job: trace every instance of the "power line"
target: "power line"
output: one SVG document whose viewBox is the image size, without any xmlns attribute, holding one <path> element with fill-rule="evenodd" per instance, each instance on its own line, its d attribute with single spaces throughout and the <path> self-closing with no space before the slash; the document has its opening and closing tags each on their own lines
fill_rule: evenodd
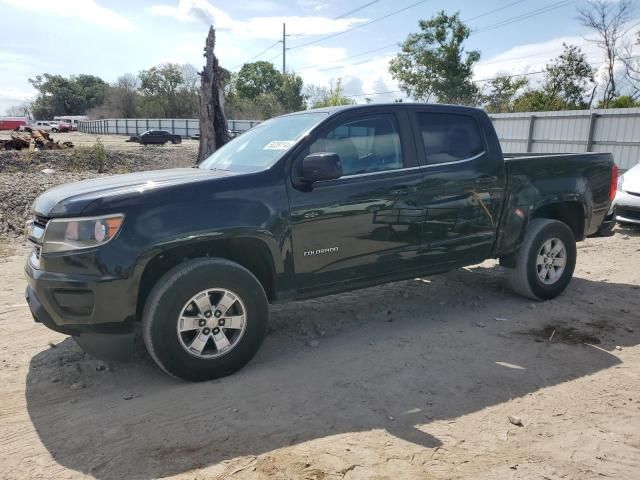
<svg viewBox="0 0 640 480">
<path fill-rule="evenodd" d="M 364 9 L 371 5 L 372 5 L 379 2 L 381 0 L 373 0 L 359 7 L 353 9 L 336 17 L 333 18 L 333 20 L 337 20 L 346 17 Z"/>
<path fill-rule="evenodd" d="M 279 52 L 279 53 L 272 57 L 264 61 L 268 62 L 271 62 L 276 59 L 282 56 L 282 52 Z"/>
<path fill-rule="evenodd" d="M 272 44 L 268 47 L 263 50 L 249 59 L 231 68 L 233 69 L 230 70 L 234 70 L 240 66 L 250 62 L 255 59 L 259 57 L 280 43 L 280 41 L 276 41 L 276 42 Z"/>
<path fill-rule="evenodd" d="M 284 44 L 284 40 L 280 41 L 280 40 L 274 43 L 260 52 L 249 59 L 231 68 L 232 71 L 239 67 L 254 60 L 262 55 L 280 43 Z M 381 0 L 374 0 L 365 4 L 353 9 L 338 16 L 333 18 L 335 20 L 340 19 L 364 9 L 374 4 L 379 2 Z M 299 34 L 291 34 L 288 36 L 294 36 Z"/>
<path fill-rule="evenodd" d="M 325 36 L 318 39 L 307 42 L 291 47 L 293 49 L 302 47 L 318 43 L 347 33 L 354 30 L 367 26 L 405 11 L 416 6 L 424 3 L 429 0 L 420 0 L 420 1 L 398 10 L 389 13 L 383 16 L 374 19 L 362 24 L 356 25 L 348 29 Z"/>
<path fill-rule="evenodd" d="M 566 6 L 579 0 L 564 0 L 561 4 L 551 5 L 543 7 L 508 18 L 498 23 L 486 26 L 476 31 L 472 30 L 471 35 L 485 31 L 490 28 L 495 29 L 535 16 Z M 463 22 L 468 22 L 511 7 L 527 0 L 519 0 L 470 18 L 463 20 Z M 340 59 L 342 61 L 358 57 L 371 53 L 377 52 L 393 46 L 397 46 L 399 42 L 390 44 Z M 340 65 L 342 66 L 326 67 L 318 71 L 326 71 L 344 68 L 355 64 Z M 297 70 L 300 71 L 308 70 L 318 66 L 317 64 L 308 64 Z M 329 37 L 324 37 L 316 41 L 321 41 Z M 384 18 L 384 16 L 374 20 L 375 21 Z M 365 24 L 360 26 L 367 26 Z"/>
<path fill-rule="evenodd" d="M 463 20 L 464 23 L 472 21 L 483 17 L 506 9 L 517 4 L 523 3 L 524 2 L 529 0 L 519 0 L 509 4 L 478 15 L 470 18 L 466 19 Z"/>
<path fill-rule="evenodd" d="M 477 29 L 472 31 L 471 35 L 493 30 L 514 23 L 536 16 L 564 7 L 577 2 L 578 0 L 566 0 L 557 4 L 539 8 L 499 22 Z"/>
</svg>

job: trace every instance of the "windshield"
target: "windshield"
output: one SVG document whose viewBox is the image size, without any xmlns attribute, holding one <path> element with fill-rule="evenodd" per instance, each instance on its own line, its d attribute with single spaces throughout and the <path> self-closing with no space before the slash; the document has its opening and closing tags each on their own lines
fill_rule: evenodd
<svg viewBox="0 0 640 480">
<path fill-rule="evenodd" d="M 219 149 L 206 159 L 200 163 L 199 168 L 228 170 L 235 172 L 250 172 L 262 170 L 270 167 L 308 131 L 327 117 L 327 113 L 315 112 L 279 117 L 266 121 L 254 127 L 236 138 Z"/>
</svg>

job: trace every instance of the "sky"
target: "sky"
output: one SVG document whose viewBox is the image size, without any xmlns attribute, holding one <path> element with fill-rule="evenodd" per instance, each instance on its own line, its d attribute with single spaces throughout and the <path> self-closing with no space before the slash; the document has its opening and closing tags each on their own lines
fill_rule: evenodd
<svg viewBox="0 0 640 480">
<path fill-rule="evenodd" d="M 465 48 L 481 50 L 481 60 L 474 70 L 475 80 L 483 81 L 499 73 L 518 74 L 540 71 L 553 58 L 562 52 L 562 42 L 580 45 L 596 68 L 603 63 L 602 55 L 594 44 L 589 42 L 589 32 L 578 22 L 576 7 L 587 5 L 584 0 L 281 0 L 0 0 L 0 112 L 35 96 L 27 79 L 46 72 L 63 75 L 92 74 L 111 82 L 124 73 L 135 73 L 163 62 L 190 63 L 199 68 L 203 65 L 202 51 L 209 25 L 216 27 L 216 53 L 223 67 L 235 72 L 247 60 L 272 60 L 279 70 L 282 66 L 282 25 L 286 23 L 286 70 L 299 73 L 306 84 L 327 85 L 341 76 L 345 94 L 362 103 L 367 96 L 377 103 L 404 97 L 388 71 L 388 63 L 408 34 L 418 31 L 418 19 L 427 19 L 441 10 L 451 13 L 459 11 L 461 17 L 473 30 Z M 634 0 L 636 8 L 629 40 L 640 27 L 640 0 Z M 529 78 L 535 82 L 543 76 L 534 73 Z"/>
</svg>

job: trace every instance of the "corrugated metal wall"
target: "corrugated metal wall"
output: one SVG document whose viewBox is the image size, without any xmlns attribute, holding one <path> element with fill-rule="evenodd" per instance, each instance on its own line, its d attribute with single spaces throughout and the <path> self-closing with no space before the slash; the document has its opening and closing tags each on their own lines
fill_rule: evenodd
<svg viewBox="0 0 640 480">
<path fill-rule="evenodd" d="M 611 152 L 617 165 L 624 171 L 640 162 L 640 108 L 628 109 L 603 109 L 549 112 L 490 114 L 505 153 L 518 153 L 583 152 L 588 151 Z"/>
<path fill-rule="evenodd" d="M 569 153 L 590 151 L 611 152 L 617 165 L 623 170 L 627 170 L 640 162 L 640 108 L 628 109 L 602 109 L 548 112 L 492 114 L 490 115 L 505 153 L 552 153 Z M 185 137 L 199 133 L 199 121 L 195 119 L 106 119 L 79 123 L 80 131 L 97 134 L 110 134 L 135 135 L 150 129 L 166 130 Z M 229 130 L 233 132 L 243 132 L 261 122 L 253 120 L 229 120 Z"/>
<path fill-rule="evenodd" d="M 78 128 L 81 132 L 105 135 L 113 134 L 120 135 L 137 135 L 148 130 L 164 130 L 176 135 L 180 135 L 184 137 L 189 137 L 199 133 L 199 119 L 101 119 L 103 120 L 85 121 L 79 122 Z M 231 132 L 237 133 L 241 133 L 260 123 L 260 121 L 254 120 L 228 120 L 228 127 Z"/>
</svg>

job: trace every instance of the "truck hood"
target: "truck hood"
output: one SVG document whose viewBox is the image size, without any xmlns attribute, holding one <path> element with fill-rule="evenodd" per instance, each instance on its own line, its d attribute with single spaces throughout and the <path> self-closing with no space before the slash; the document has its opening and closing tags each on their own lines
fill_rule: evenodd
<svg viewBox="0 0 640 480">
<path fill-rule="evenodd" d="M 60 185 L 49 190 L 37 198 L 32 206 L 35 214 L 45 217 L 57 217 L 81 214 L 82 210 L 92 202 L 100 198 L 139 193 L 189 183 L 214 179 L 231 175 L 231 172 L 219 170 L 210 170 L 195 168 L 178 168 L 109 176 Z"/>
</svg>

